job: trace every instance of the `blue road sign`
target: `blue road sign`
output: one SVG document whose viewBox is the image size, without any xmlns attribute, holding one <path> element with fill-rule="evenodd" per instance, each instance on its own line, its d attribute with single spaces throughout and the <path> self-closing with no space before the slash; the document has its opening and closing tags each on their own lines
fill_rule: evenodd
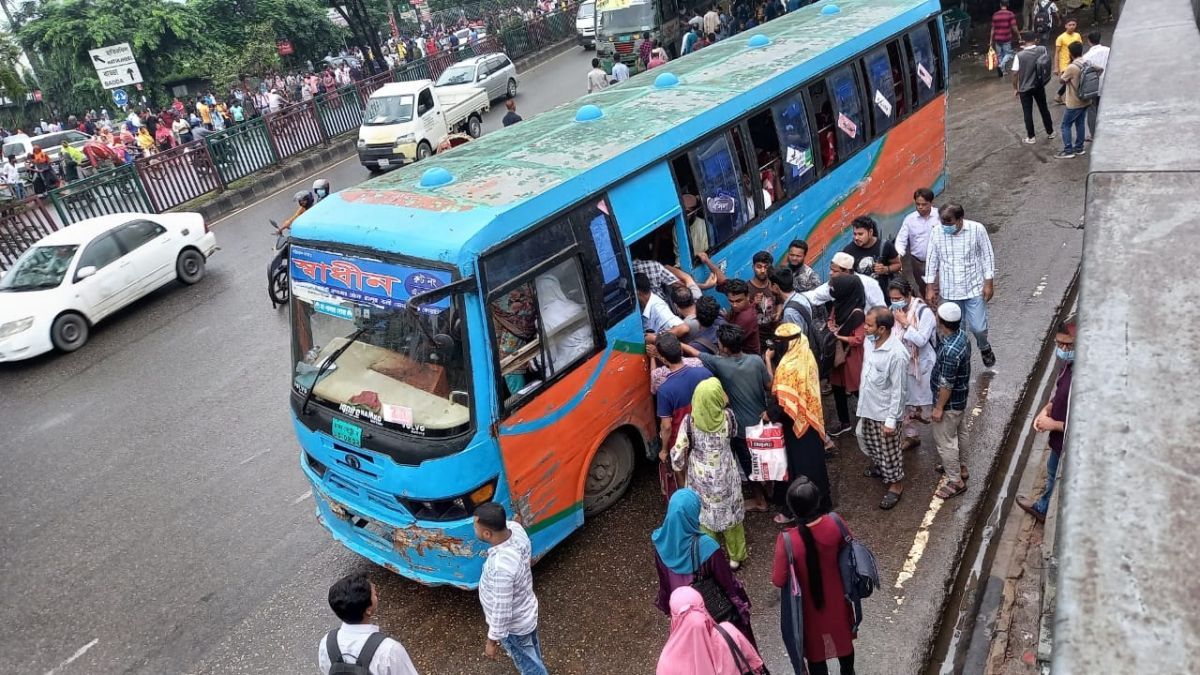
<svg viewBox="0 0 1200 675">
<path fill-rule="evenodd" d="M 129 100 L 126 91 L 123 89 L 115 89 L 112 93 L 113 102 L 118 106 L 125 106 Z"/>
</svg>

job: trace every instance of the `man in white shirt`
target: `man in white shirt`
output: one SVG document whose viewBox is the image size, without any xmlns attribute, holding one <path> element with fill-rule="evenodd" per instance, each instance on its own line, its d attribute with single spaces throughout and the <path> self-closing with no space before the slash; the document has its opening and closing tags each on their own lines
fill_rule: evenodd
<svg viewBox="0 0 1200 675">
<path fill-rule="evenodd" d="M 1102 34 L 1097 30 L 1092 30 L 1087 37 L 1090 47 L 1083 57 L 1083 62 L 1099 70 L 1099 77 L 1100 93 L 1102 94 L 1110 48 L 1101 44 Z M 1097 97 L 1087 109 L 1088 141 L 1095 136 L 1096 124 L 1101 97 Z"/>
<path fill-rule="evenodd" d="M 620 61 L 615 61 L 612 67 L 612 77 L 616 84 L 626 80 L 631 76 L 627 65 Z"/>
<path fill-rule="evenodd" d="M 587 93 L 591 93 L 605 89 L 609 86 L 609 76 L 601 67 L 601 63 L 599 58 L 592 58 L 592 68 L 587 75 Z"/>
<path fill-rule="evenodd" d="M 355 573 L 342 578 L 330 587 L 328 599 L 331 608 L 343 622 L 339 628 L 329 632 L 318 644 L 318 662 L 320 673 L 327 674 L 334 663 L 356 663 L 366 667 L 374 675 L 417 675 L 417 671 L 405 649 L 398 641 L 383 635 L 378 626 L 370 622 L 374 616 L 378 602 L 376 589 L 363 573 Z"/>
<path fill-rule="evenodd" d="M 907 393 L 907 376 L 910 353 L 902 343 L 901 335 L 892 331 L 895 321 L 891 309 L 878 306 L 867 313 L 864 324 L 867 342 L 858 397 L 857 414 L 859 418 L 858 437 L 864 451 L 872 460 L 871 475 L 880 478 L 888 489 L 879 505 L 880 509 L 889 510 L 897 504 L 903 491 L 904 466 L 899 431 Z"/>
<path fill-rule="evenodd" d="M 538 602 L 533 590 L 531 566 L 531 542 L 520 523 L 507 520 L 505 509 L 497 502 L 488 502 L 476 508 L 474 525 L 477 538 L 489 545 L 478 588 L 480 601 L 488 627 L 485 656 L 492 659 L 497 658 L 497 647 L 504 647 L 521 675 L 547 675 L 541 651 L 537 629 L 538 617 Z"/>
<path fill-rule="evenodd" d="M 642 307 L 642 321 L 647 343 L 653 344 L 659 332 L 669 332 L 682 340 L 689 334 L 689 327 L 680 317 L 675 314 L 661 297 L 653 292 L 653 285 L 649 278 L 646 274 L 640 272 L 635 274 L 635 284 L 638 300 Z"/>
<path fill-rule="evenodd" d="M 862 282 L 865 298 L 864 311 L 877 306 L 887 306 L 882 290 L 876 280 L 869 276 L 853 272 L 854 263 L 853 256 L 844 252 L 839 252 L 833 256 L 830 267 L 830 277 L 842 274 L 855 274 Z M 828 283 L 824 283 L 816 288 L 803 294 L 812 306 L 825 305 L 833 300 Z"/>
<path fill-rule="evenodd" d="M 931 189 L 922 187 L 917 189 L 913 195 L 915 211 L 905 217 L 895 239 L 895 246 L 899 257 L 903 260 L 907 252 L 911 257 L 911 272 L 918 286 L 921 298 L 925 296 L 926 286 L 924 279 L 929 237 L 934 227 L 940 225 L 939 213 L 932 203 L 934 195 Z"/>
<path fill-rule="evenodd" d="M 0 182 L 8 186 L 14 199 L 23 199 L 25 196 L 24 186 L 21 180 L 18 167 L 17 167 L 15 155 L 9 155 L 7 161 L 0 160 Z"/>
<path fill-rule="evenodd" d="M 954 302 L 960 306 L 966 327 L 974 335 L 985 367 L 992 368 L 996 359 L 988 341 L 987 304 L 993 296 L 994 255 L 989 236 L 981 223 L 964 219 L 964 209 L 959 204 L 944 204 L 940 211 L 941 226 L 931 237 L 925 277 L 929 306 L 936 307 L 941 300 Z"/>
<path fill-rule="evenodd" d="M 703 29 L 705 35 L 716 34 L 720 31 L 720 16 L 715 5 L 703 16 Z"/>
</svg>

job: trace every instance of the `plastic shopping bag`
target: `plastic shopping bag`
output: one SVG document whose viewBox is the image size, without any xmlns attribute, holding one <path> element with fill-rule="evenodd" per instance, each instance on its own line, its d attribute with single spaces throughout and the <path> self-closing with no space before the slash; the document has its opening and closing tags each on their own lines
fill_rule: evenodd
<svg viewBox="0 0 1200 675">
<path fill-rule="evenodd" d="M 762 482 L 769 481 L 784 481 L 788 480 L 786 451 L 781 424 L 765 423 L 746 428 L 746 441 L 751 457 L 751 471 L 750 480 Z"/>
<path fill-rule="evenodd" d="M 993 71 L 999 66 L 999 58 L 994 48 L 990 46 L 985 58 L 985 65 L 988 71 Z"/>
</svg>

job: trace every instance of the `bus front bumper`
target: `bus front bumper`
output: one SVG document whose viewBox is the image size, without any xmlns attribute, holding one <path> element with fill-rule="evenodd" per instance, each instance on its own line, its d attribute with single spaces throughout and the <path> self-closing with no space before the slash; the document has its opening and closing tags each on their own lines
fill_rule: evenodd
<svg viewBox="0 0 1200 675">
<path fill-rule="evenodd" d="M 426 585 L 449 585 L 468 590 L 477 588 L 484 558 L 482 544 L 477 542 L 471 518 L 447 522 L 438 527 L 427 527 L 412 519 L 406 524 L 390 522 L 378 513 L 366 513 L 355 510 L 327 494 L 314 483 L 313 493 L 318 521 L 342 544 L 356 553 L 400 575 Z"/>
</svg>

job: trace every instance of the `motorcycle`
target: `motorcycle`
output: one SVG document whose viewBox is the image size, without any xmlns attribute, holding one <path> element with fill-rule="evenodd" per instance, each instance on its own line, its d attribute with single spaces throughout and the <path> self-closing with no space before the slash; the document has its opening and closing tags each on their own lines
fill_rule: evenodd
<svg viewBox="0 0 1200 675">
<path fill-rule="evenodd" d="M 286 234 L 281 233 L 277 235 L 274 247 L 274 256 L 268 268 L 268 291 L 274 309 L 287 304 L 290 298 L 289 275 L 290 243 Z M 272 230 L 273 234 L 277 230 L 278 224 L 271 219 Z"/>
</svg>

